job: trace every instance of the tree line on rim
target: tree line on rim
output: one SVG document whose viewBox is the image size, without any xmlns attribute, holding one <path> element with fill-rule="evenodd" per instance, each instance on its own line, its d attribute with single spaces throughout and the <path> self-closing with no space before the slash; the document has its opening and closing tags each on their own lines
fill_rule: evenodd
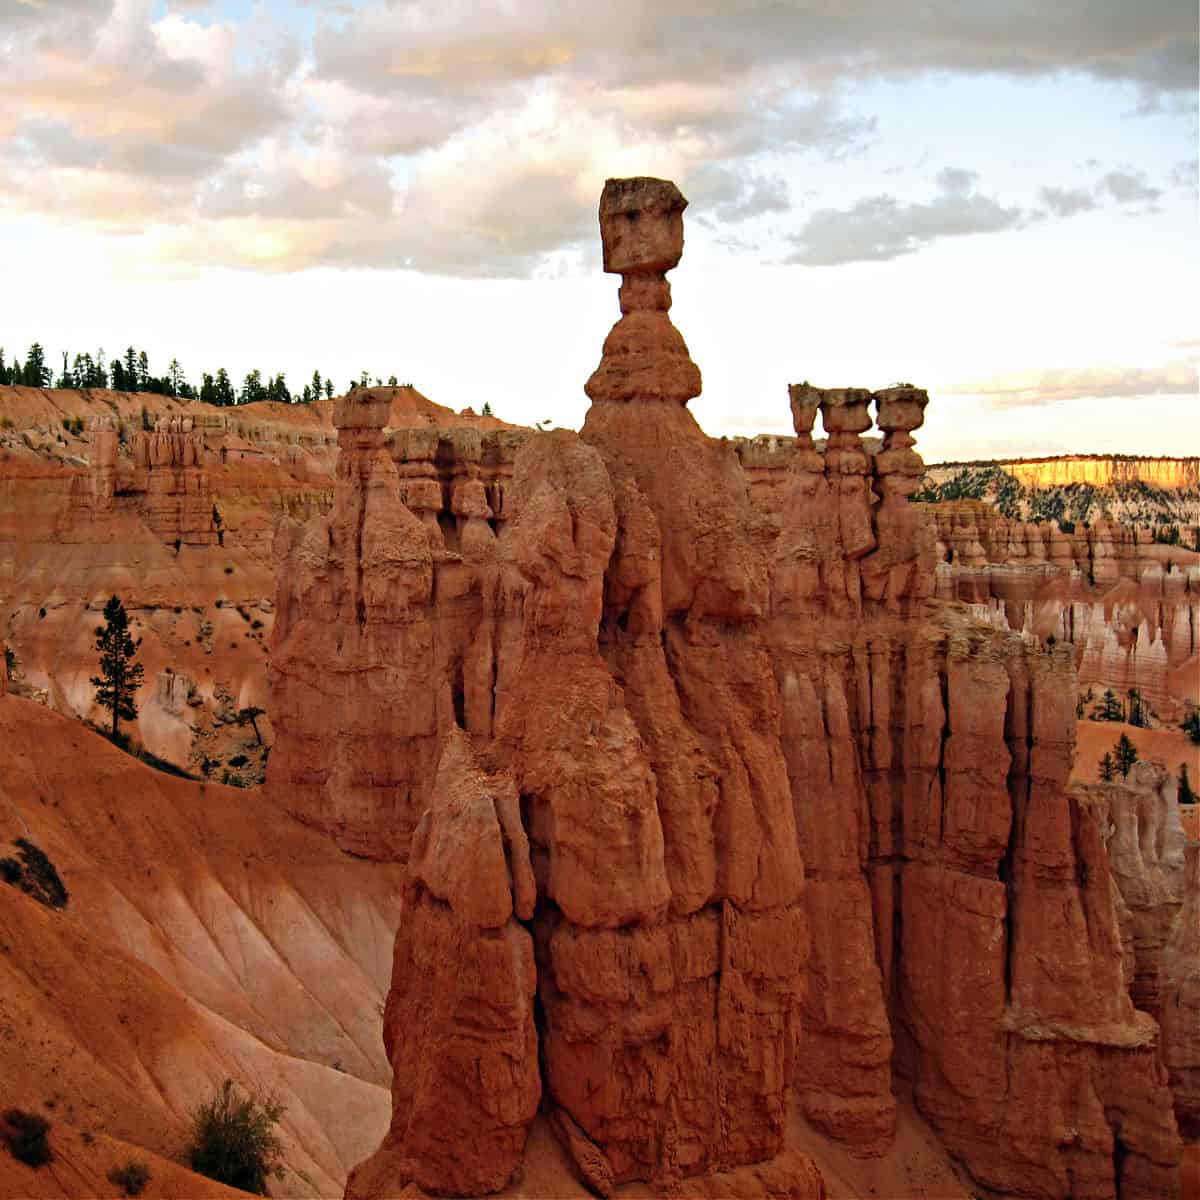
<svg viewBox="0 0 1200 1200">
<path fill-rule="evenodd" d="M 179 361 L 173 358 L 162 376 L 152 374 L 147 353 L 131 346 L 121 355 L 108 360 L 102 348 L 94 357 L 89 353 L 76 354 L 73 359 L 64 351 L 61 372 L 56 376 L 47 361 L 43 347 L 37 341 L 27 350 L 24 362 L 17 358 L 8 364 L 0 346 L 0 385 L 20 385 L 38 388 L 110 388 L 117 391 L 150 393 L 200 401 L 222 407 L 265 401 L 288 403 L 308 403 L 321 398 L 331 399 L 339 391 L 333 381 L 315 370 L 300 392 L 292 392 L 283 372 L 265 377 L 257 367 L 246 375 L 238 389 L 223 366 L 214 373 L 203 372 L 200 387 L 192 385 Z M 343 390 L 361 386 L 384 386 L 384 379 L 364 371 Z M 387 379 L 387 386 L 400 386 L 394 374 Z"/>
</svg>

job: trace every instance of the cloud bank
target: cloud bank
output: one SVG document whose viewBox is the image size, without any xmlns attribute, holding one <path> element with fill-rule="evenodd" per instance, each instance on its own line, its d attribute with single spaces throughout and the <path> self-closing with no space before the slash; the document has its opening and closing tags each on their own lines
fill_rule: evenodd
<svg viewBox="0 0 1200 1200">
<path fill-rule="evenodd" d="M 1200 387 L 1196 366 L 1183 360 L 1154 367 L 1088 367 L 1045 370 L 1017 369 L 999 372 L 986 379 L 956 384 L 938 389 L 939 393 L 947 395 L 967 395 L 984 398 L 992 408 L 1039 407 L 1076 399 L 1129 398 L 1152 395 L 1195 395 Z"/>
<path fill-rule="evenodd" d="M 596 196 L 605 175 L 650 172 L 678 179 L 699 215 L 727 225 L 790 212 L 794 199 L 770 159 L 791 154 L 841 156 L 872 136 L 872 121 L 849 113 L 843 97 L 855 79 L 906 80 L 936 72 L 1039 77 L 1065 71 L 1135 86 L 1145 109 L 1189 99 L 1195 86 L 1195 8 L 1173 0 L 1080 0 L 1026 8 L 1019 21 L 999 5 L 932 6 L 911 0 L 819 0 L 802 8 L 769 0 L 616 0 L 600 6 L 575 0 L 429 0 L 276 6 L 235 22 L 198 0 L 175 0 L 164 16 L 153 0 L 17 0 L 0 8 L 0 211 L 45 213 L 76 225 L 155 238 L 160 253 L 184 263 L 220 263 L 288 271 L 315 265 L 404 267 L 452 275 L 528 276 L 591 240 Z M 1027 211 L 988 195 L 967 172 L 944 171 L 931 201 L 913 204 L 882 194 L 811 214 L 794 239 L 792 261 L 816 264 L 897 257 L 941 237 L 1014 228 L 1029 220 L 1070 216 L 1102 203 L 1153 205 L 1160 191 L 1136 172 L 1110 171 L 1100 192 L 1044 188 L 1039 209 Z"/>
</svg>

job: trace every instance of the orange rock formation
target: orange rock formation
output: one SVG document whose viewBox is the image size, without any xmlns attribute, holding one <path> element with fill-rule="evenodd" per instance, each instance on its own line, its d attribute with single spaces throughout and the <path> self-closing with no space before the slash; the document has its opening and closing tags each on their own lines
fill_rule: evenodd
<svg viewBox="0 0 1200 1200">
<path fill-rule="evenodd" d="M 129 730 L 149 751 L 196 773 L 206 762 L 217 780 L 230 771 L 244 783 L 260 777 L 263 750 L 273 737 L 269 716 L 255 729 L 235 721 L 239 709 L 268 707 L 266 649 L 274 619 L 273 527 L 281 514 L 306 519 L 332 506 L 336 441 L 331 402 L 290 405 L 263 403 L 225 409 L 164 396 L 110 392 L 0 387 L 0 634 L 14 651 L 14 687 L 66 714 L 101 719 L 89 680 L 96 670 L 94 633 L 103 604 L 114 592 L 122 598 L 141 642 L 146 681 L 138 697 L 139 718 Z M 449 423 L 471 432 L 502 430 L 503 422 L 436 406 L 411 387 L 386 388 L 385 421 L 393 430 L 422 444 L 414 456 L 432 477 L 438 426 Z M 249 765 L 229 769 L 230 758 Z"/>
<path fill-rule="evenodd" d="M 1164 1056 L 1169 1073 L 1177 1117 L 1182 1131 L 1195 1142 L 1200 1142 L 1200 836 L 1200 829 L 1193 823 L 1192 836 L 1186 844 L 1186 859 L 1182 906 L 1176 918 L 1161 956 L 1158 992 L 1165 1051 Z"/>
<path fill-rule="evenodd" d="M 1115 483 L 1139 482 L 1166 489 L 1197 489 L 1200 485 L 1200 461 L 1195 458 L 1139 458 L 1119 456 L 1066 456 L 1058 458 L 1011 461 L 997 464 L 1025 484 L 1037 487 L 1049 487 L 1083 483 L 1105 486 Z"/>
<path fill-rule="evenodd" d="M 434 453 L 386 436 L 380 396 L 356 391 L 338 406 L 338 488 L 331 516 L 281 531 L 281 589 L 273 655 L 278 739 L 269 780 L 284 804 L 358 853 L 410 863 L 385 1032 L 395 1072 L 392 1126 L 379 1151 L 351 1176 L 348 1197 L 393 1195 L 412 1179 L 433 1192 L 483 1192 L 515 1174 L 538 1089 L 579 1174 L 600 1192 L 633 1179 L 664 1186 L 778 1156 L 793 1094 L 812 1121 L 864 1154 L 885 1151 L 895 1124 L 894 1074 L 912 1082 L 917 1105 L 980 1183 L 1001 1193 L 1044 1198 L 1177 1195 L 1181 1149 L 1154 1018 L 1133 1006 L 1134 918 L 1107 846 L 1108 809 L 1068 784 L 1074 739 L 1075 673 L 1066 648 L 1035 646 L 934 597 L 935 528 L 909 499 L 923 468 L 911 445 L 927 398 L 920 390 L 790 389 L 797 436 L 773 515 L 755 507 L 734 449 L 704 437 L 685 407 L 701 380 L 670 317 L 667 273 L 681 253 L 683 197 L 664 180 L 609 181 L 599 207 L 606 268 L 621 275 L 621 313 L 587 388 L 593 403 L 582 431 L 472 439 L 439 432 Z M 821 454 L 810 437 L 818 410 L 830 439 Z M 867 443 L 873 404 L 883 444 Z"/>
</svg>

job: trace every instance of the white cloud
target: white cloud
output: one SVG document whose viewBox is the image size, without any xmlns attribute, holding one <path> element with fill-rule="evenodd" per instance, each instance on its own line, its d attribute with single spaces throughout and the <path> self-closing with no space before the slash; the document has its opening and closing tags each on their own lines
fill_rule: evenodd
<svg viewBox="0 0 1200 1200">
<path fill-rule="evenodd" d="M 1066 401 L 1091 398 L 1132 398 L 1142 396 L 1196 394 L 1198 386 L 1196 366 L 1183 361 L 1176 361 L 1149 368 L 1137 367 L 1103 366 L 1051 369 L 1017 369 L 1002 371 L 982 380 L 964 382 L 940 388 L 939 393 L 950 395 L 967 395 L 984 398 L 992 408 L 1012 408 L 1051 405 Z"/>
<path fill-rule="evenodd" d="M 932 6 L 909 0 L 820 0 L 800 6 L 769 0 L 616 0 L 601 6 L 579 0 L 369 0 L 356 6 L 308 0 L 317 26 L 311 44 L 295 45 L 281 29 L 285 6 L 260 6 L 241 24 L 205 0 L 170 0 L 165 17 L 153 0 L 19 0 L 0 5 L 0 206 L 147 238 L 176 261 L 296 269 L 316 264 L 396 266 L 455 275 L 528 275 L 556 256 L 576 254 L 593 233 L 595 196 L 604 177 L 633 170 L 676 177 L 693 200 L 692 217 L 728 224 L 782 216 L 793 204 L 779 156 L 844 156 L 874 136 L 874 122 L 844 105 L 856 82 L 947 72 L 1047 76 L 1066 69 L 1137 86 L 1150 106 L 1164 96 L 1192 96 L 1195 14 L 1178 0 L 1073 0 L 1028 8 L 1018 20 L 997 4 Z M 844 210 L 818 209 L 796 239 L 795 262 L 895 258 L 947 235 L 1012 229 L 1039 215 L 978 192 L 968 173 L 951 171 L 928 204 L 873 195 Z M 1105 202 L 1151 205 L 1160 193 L 1142 175 L 1122 169 L 1105 177 Z M 1047 187 L 1041 203 L 1058 216 L 1085 210 L 1080 191 Z"/>
<path fill-rule="evenodd" d="M 937 176 L 939 194 L 929 203 L 900 204 L 892 195 L 883 194 L 861 200 L 848 210 L 820 209 L 813 213 L 799 232 L 791 237 L 795 248 L 786 261 L 813 266 L 827 266 L 853 262 L 883 261 L 910 254 L 941 238 L 981 233 L 992 233 L 1019 227 L 1028 217 L 1019 207 L 1007 207 L 975 190 L 976 175 L 958 168 L 946 168 Z"/>
<path fill-rule="evenodd" d="M 1097 185 L 1097 191 L 1107 195 L 1116 203 L 1124 205 L 1139 203 L 1152 204 L 1161 197 L 1162 193 L 1160 189 L 1153 187 L 1147 182 L 1144 172 L 1112 171 L 1104 175 Z"/>
<path fill-rule="evenodd" d="M 1057 217 L 1068 217 L 1097 208 L 1097 201 L 1090 191 L 1082 188 L 1043 187 L 1039 194 L 1042 203 L 1051 214 Z"/>
</svg>

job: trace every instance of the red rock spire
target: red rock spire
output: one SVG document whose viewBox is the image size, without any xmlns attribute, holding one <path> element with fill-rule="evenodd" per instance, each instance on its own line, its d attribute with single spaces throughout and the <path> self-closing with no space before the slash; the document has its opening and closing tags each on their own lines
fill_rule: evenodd
<svg viewBox="0 0 1200 1200">
<path fill-rule="evenodd" d="M 685 342 L 667 315 L 671 304 L 670 285 L 664 275 L 679 263 L 683 247 L 682 214 L 688 203 L 672 182 L 648 177 L 607 180 L 599 206 L 604 271 L 623 276 L 619 296 L 622 316 L 605 340 L 601 362 L 584 388 L 592 402 L 665 401 L 683 405 L 701 392 L 699 368 L 692 362 Z"/>
</svg>

